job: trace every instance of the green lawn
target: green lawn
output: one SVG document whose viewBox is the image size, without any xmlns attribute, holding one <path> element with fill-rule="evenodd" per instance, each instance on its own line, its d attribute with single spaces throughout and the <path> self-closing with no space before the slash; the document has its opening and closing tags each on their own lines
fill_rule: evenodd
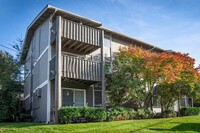
<svg viewBox="0 0 200 133">
<path fill-rule="evenodd" d="M 34 133 L 43 133 L 70 132 L 85 132 L 89 133 L 98 132 L 120 132 L 118 133 L 124 132 L 128 132 L 155 133 L 160 133 L 164 132 L 168 133 L 171 132 L 175 132 L 180 133 L 178 132 L 199 133 L 200 131 L 200 116 L 193 116 L 189 117 L 171 118 L 164 119 L 160 119 L 140 120 L 131 120 L 125 121 L 109 122 L 105 122 L 76 124 L 68 124 L 50 125 L 46 125 L 38 123 L 0 123 L 0 133 L 5 132 Z"/>
</svg>

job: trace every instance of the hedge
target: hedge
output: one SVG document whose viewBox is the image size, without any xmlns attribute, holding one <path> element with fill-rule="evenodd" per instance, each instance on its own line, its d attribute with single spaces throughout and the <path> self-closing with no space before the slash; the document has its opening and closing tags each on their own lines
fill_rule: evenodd
<svg viewBox="0 0 200 133">
<path fill-rule="evenodd" d="M 200 108 L 196 107 L 184 107 L 186 108 L 181 108 L 180 112 L 181 116 L 190 116 L 199 115 L 200 113 Z"/>
<path fill-rule="evenodd" d="M 102 121 L 106 119 L 106 113 L 104 109 L 98 108 L 81 107 L 64 107 L 59 110 L 58 118 L 59 116 L 59 122 L 62 123 L 70 123 L 87 122 L 93 122 Z"/>
<path fill-rule="evenodd" d="M 128 120 L 136 118 L 136 112 L 132 109 L 121 107 L 112 107 L 108 109 L 107 112 L 107 120 L 110 121 L 126 120 Z"/>
<path fill-rule="evenodd" d="M 138 119 L 142 119 L 153 118 L 154 116 L 154 114 L 151 110 L 147 109 L 138 109 L 136 117 Z"/>
</svg>

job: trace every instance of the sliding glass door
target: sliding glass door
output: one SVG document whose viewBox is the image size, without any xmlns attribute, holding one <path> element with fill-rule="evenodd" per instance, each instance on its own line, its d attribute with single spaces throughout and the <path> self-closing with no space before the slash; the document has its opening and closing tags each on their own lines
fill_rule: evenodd
<svg viewBox="0 0 200 133">
<path fill-rule="evenodd" d="M 77 106 L 84 107 L 85 105 L 85 100 L 86 98 L 85 93 L 86 95 L 85 90 L 79 89 L 63 88 L 62 91 L 63 89 L 62 94 L 62 106 Z"/>
</svg>

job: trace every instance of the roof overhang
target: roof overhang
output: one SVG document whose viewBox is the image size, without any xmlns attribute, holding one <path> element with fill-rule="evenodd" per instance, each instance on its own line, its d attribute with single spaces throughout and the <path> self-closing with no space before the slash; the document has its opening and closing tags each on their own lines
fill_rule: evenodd
<svg viewBox="0 0 200 133">
<path fill-rule="evenodd" d="M 104 30 L 105 34 L 112 35 L 113 38 L 119 38 L 119 39 L 124 41 L 128 43 L 130 44 L 128 45 L 135 45 L 140 46 L 145 49 L 148 50 L 159 52 L 163 52 L 166 51 L 158 47 L 145 42 L 134 38 L 120 33 L 104 27 L 99 27 Z"/>
<path fill-rule="evenodd" d="M 28 52 L 29 46 L 30 48 L 31 39 L 36 29 L 47 19 L 52 15 L 55 15 L 51 17 L 53 18 L 51 19 L 55 19 L 55 16 L 61 16 L 63 18 L 70 20 L 87 25 L 93 27 L 98 27 L 102 25 L 101 23 L 78 15 L 76 14 L 71 13 L 55 7 L 48 5 L 36 16 L 36 17 L 31 23 L 28 27 L 26 33 L 24 41 L 24 45 L 21 58 L 21 62 L 25 61 Z"/>
</svg>

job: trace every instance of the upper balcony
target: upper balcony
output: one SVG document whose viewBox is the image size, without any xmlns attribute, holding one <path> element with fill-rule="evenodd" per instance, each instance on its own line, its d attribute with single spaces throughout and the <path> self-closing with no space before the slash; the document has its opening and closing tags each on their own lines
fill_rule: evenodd
<svg viewBox="0 0 200 133">
<path fill-rule="evenodd" d="M 102 30 L 88 26 L 84 25 L 80 23 L 75 22 L 65 19 L 62 18 L 61 25 L 61 29 L 62 45 L 62 49 L 63 51 L 77 54 L 82 55 L 86 55 L 91 53 L 101 47 L 103 41 L 102 36 Z M 55 42 L 55 35 L 52 34 L 51 37 L 51 43 Z M 56 26 L 55 21 L 51 29 L 52 31 L 56 31 Z"/>
</svg>

